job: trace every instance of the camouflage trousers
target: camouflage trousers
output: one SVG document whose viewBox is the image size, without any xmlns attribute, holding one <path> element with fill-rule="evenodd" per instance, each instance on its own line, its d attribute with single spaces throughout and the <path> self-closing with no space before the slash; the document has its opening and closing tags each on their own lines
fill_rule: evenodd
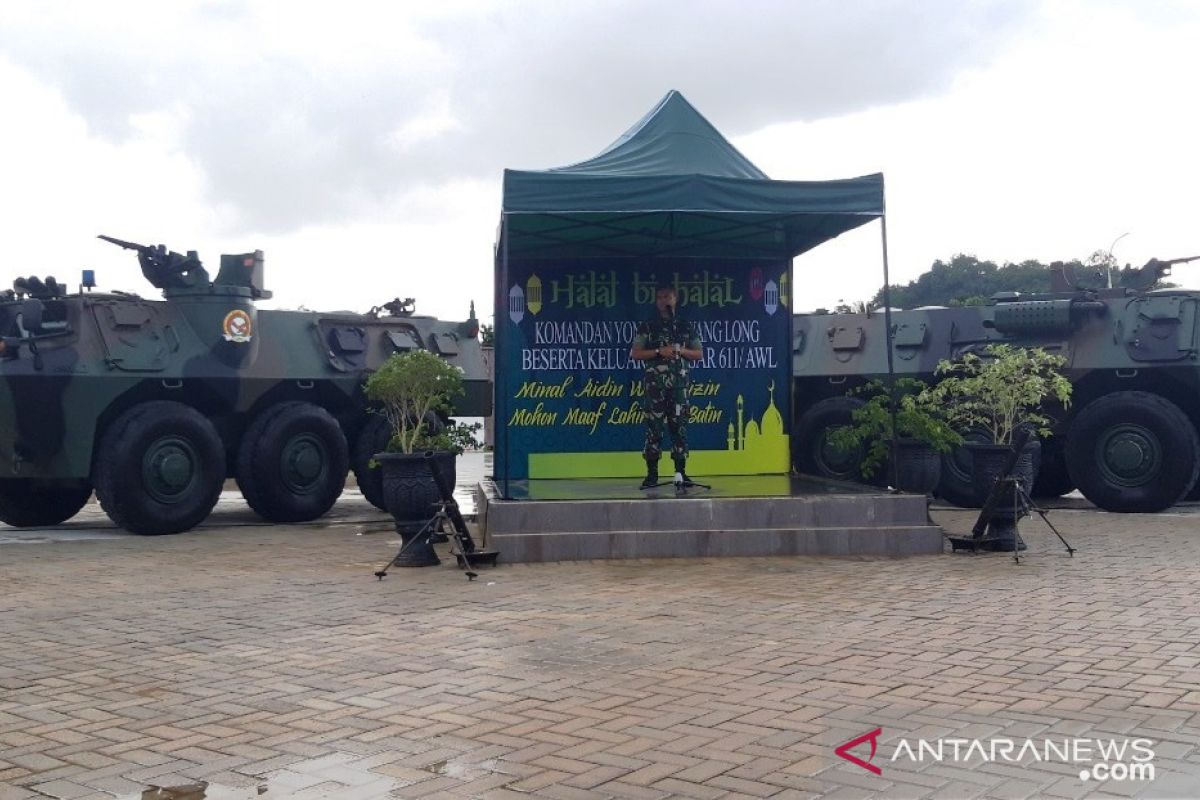
<svg viewBox="0 0 1200 800">
<path fill-rule="evenodd" d="M 677 383 L 676 377 L 668 373 L 647 372 L 644 381 L 646 404 L 645 414 L 646 432 L 643 454 L 648 463 L 657 464 L 662 452 L 661 445 L 665 428 L 672 440 L 671 454 L 674 461 L 686 459 L 688 452 L 686 425 L 689 414 L 689 405 L 686 386 Z"/>
</svg>

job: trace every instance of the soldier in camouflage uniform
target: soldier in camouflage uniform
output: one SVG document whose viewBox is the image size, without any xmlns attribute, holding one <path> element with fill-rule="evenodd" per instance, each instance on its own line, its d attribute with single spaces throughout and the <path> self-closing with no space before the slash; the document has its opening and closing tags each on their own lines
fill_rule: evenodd
<svg viewBox="0 0 1200 800">
<path fill-rule="evenodd" d="M 631 349 L 631 357 L 645 362 L 644 382 L 646 411 L 645 418 L 647 428 L 643 453 L 647 466 L 647 475 L 642 484 L 642 489 L 658 484 L 658 470 L 664 426 L 670 434 L 677 483 L 687 481 L 685 466 L 688 450 L 686 435 L 686 424 L 689 410 L 688 389 L 690 382 L 687 360 L 695 361 L 703 357 L 702 345 L 691 324 L 675 316 L 677 293 L 673 286 L 666 284 L 656 288 L 655 304 L 658 313 L 655 319 L 639 324 Z"/>
</svg>

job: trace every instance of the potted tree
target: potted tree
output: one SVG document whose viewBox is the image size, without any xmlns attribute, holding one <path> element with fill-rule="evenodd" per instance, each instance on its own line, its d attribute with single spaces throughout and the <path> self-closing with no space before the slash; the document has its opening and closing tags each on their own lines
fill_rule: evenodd
<svg viewBox="0 0 1200 800">
<path fill-rule="evenodd" d="M 393 355 L 365 381 L 365 394 L 387 421 L 391 436 L 385 451 L 373 456 L 382 471 L 384 506 L 396 521 L 396 527 L 406 545 L 405 556 L 400 565 L 423 566 L 439 562 L 429 543 L 407 547 L 410 538 L 422 530 L 435 513 L 435 505 L 441 498 L 427 464 L 431 458 L 449 486 L 454 486 L 456 457 L 462 450 L 462 435 L 457 426 L 448 427 L 441 422 L 441 416 L 451 413 L 451 399 L 463 393 L 462 377 L 457 369 L 438 356 L 425 350 L 413 350 Z"/>
<path fill-rule="evenodd" d="M 931 399 L 942 407 L 950 423 L 959 429 L 983 431 L 991 441 L 966 444 L 972 455 L 972 478 L 978 503 L 982 505 L 995 482 L 1011 449 L 1014 435 L 1019 428 L 1026 426 L 1041 436 L 1049 436 L 1051 420 L 1043 411 L 1044 404 L 1052 401 L 1068 407 L 1072 386 L 1060 371 L 1067 359 L 1038 348 L 1023 348 L 1005 344 L 989 344 L 981 355 L 970 351 L 955 361 L 940 361 L 935 373 L 945 378 L 928 392 Z M 1011 550 L 1020 544 L 1016 537 L 1016 519 L 1021 513 L 1008 506 L 996 512 L 997 525 L 989 526 L 989 539 L 995 539 L 993 549 Z M 1031 437 L 1017 462 L 1014 474 L 1025 495 L 1031 491 L 1036 472 L 1036 460 L 1040 445 L 1036 437 Z"/>
<path fill-rule="evenodd" d="M 963 443 L 962 438 L 950 425 L 929 392 L 929 388 L 924 382 L 911 378 L 895 379 L 890 391 L 880 380 L 874 380 L 853 390 L 848 394 L 868 397 L 866 401 L 851 412 L 852 424 L 833 429 L 829 434 L 829 442 L 842 452 L 864 452 L 859 471 L 868 479 L 887 464 L 888 483 L 903 491 L 926 494 L 933 490 L 940 478 L 940 455 Z M 896 452 L 895 469 L 889 464 L 894 439 Z"/>
</svg>

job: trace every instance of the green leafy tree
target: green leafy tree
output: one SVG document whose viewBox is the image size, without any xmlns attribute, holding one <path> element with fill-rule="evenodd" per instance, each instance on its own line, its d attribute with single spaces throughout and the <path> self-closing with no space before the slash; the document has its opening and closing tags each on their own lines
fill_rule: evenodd
<svg viewBox="0 0 1200 800">
<path fill-rule="evenodd" d="M 1045 292 L 1051 288 L 1051 273 L 1047 266 L 1034 260 L 1000 266 L 992 261 L 981 260 L 973 255 L 957 254 L 948 261 L 937 260 L 928 271 L 906 285 L 890 286 L 892 307 L 911 308 L 928 305 L 971 305 L 982 304 L 995 293 L 1000 291 Z M 883 305 L 883 293 L 881 289 L 872 300 L 872 305 Z"/>
<path fill-rule="evenodd" d="M 902 377 L 895 380 L 891 393 L 882 381 L 874 380 L 848 393 L 867 397 L 863 405 L 852 410 L 853 424 L 829 430 L 828 441 L 838 450 L 850 453 L 861 447 L 866 448 L 860 471 L 868 478 L 888 459 L 890 440 L 895 437 L 920 441 L 942 454 L 963 443 L 963 438 L 949 425 L 940 404 L 933 401 L 926 383 L 912 378 Z M 891 399 L 895 401 L 895 413 L 893 417 Z"/>
<path fill-rule="evenodd" d="M 1064 357 L 1048 353 L 1040 348 L 1022 348 L 1004 344 L 990 344 L 985 348 L 983 357 L 970 351 L 955 361 L 940 360 L 935 373 L 944 378 L 928 391 L 928 400 L 942 409 L 949 423 L 959 430 L 980 429 L 988 431 L 995 444 L 1011 444 L 1016 428 L 1031 424 L 1039 435 L 1049 436 L 1051 420 L 1039 411 L 1044 401 L 1053 398 L 1065 406 L 1069 405 L 1072 386 L 1060 371 L 1067 361 Z"/>
<path fill-rule="evenodd" d="M 445 430 L 434 430 L 439 414 L 449 414 L 452 410 L 451 399 L 463 393 L 463 380 L 460 371 L 438 356 L 424 350 L 393 354 L 366 382 L 365 392 L 368 399 L 379 404 L 391 428 L 393 438 L 390 447 L 409 454 L 419 450 L 453 450 L 451 434 Z"/>
<path fill-rule="evenodd" d="M 905 285 L 891 285 L 890 290 L 892 307 L 913 308 L 929 305 L 956 306 L 984 305 L 997 292 L 1043 293 L 1051 291 L 1053 270 L 1050 266 L 1034 259 L 1001 265 L 966 254 L 957 254 L 948 261 L 937 260 L 927 272 Z M 1073 260 L 1065 263 L 1064 267 L 1077 287 L 1087 289 L 1108 288 L 1111 273 L 1113 286 L 1133 285 L 1126 282 L 1138 270 L 1128 267 L 1119 269 L 1114 258 L 1106 251 L 1095 251 L 1083 261 Z M 870 302 L 871 307 L 883 307 L 883 293 L 881 289 Z M 1166 288 L 1174 285 L 1159 281 L 1154 288 Z"/>
</svg>

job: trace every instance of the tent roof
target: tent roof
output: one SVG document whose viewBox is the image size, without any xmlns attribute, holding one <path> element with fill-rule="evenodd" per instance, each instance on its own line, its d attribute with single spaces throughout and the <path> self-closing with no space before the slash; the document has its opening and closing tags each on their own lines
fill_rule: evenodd
<svg viewBox="0 0 1200 800">
<path fill-rule="evenodd" d="M 671 90 L 657 105 L 605 150 L 588 161 L 546 171 L 559 174 L 590 175 L 651 176 L 697 174 L 768 181 L 768 177 L 743 155 L 677 91 Z"/>
<path fill-rule="evenodd" d="M 843 180 L 818 182 L 772 181 L 732 145 L 679 93 L 671 90 L 657 106 L 604 151 L 588 161 L 544 171 L 505 170 L 501 234 L 510 257 L 543 258 L 617 256 L 687 256 L 789 258 L 883 214 L 883 178 L 878 174 Z"/>
</svg>

